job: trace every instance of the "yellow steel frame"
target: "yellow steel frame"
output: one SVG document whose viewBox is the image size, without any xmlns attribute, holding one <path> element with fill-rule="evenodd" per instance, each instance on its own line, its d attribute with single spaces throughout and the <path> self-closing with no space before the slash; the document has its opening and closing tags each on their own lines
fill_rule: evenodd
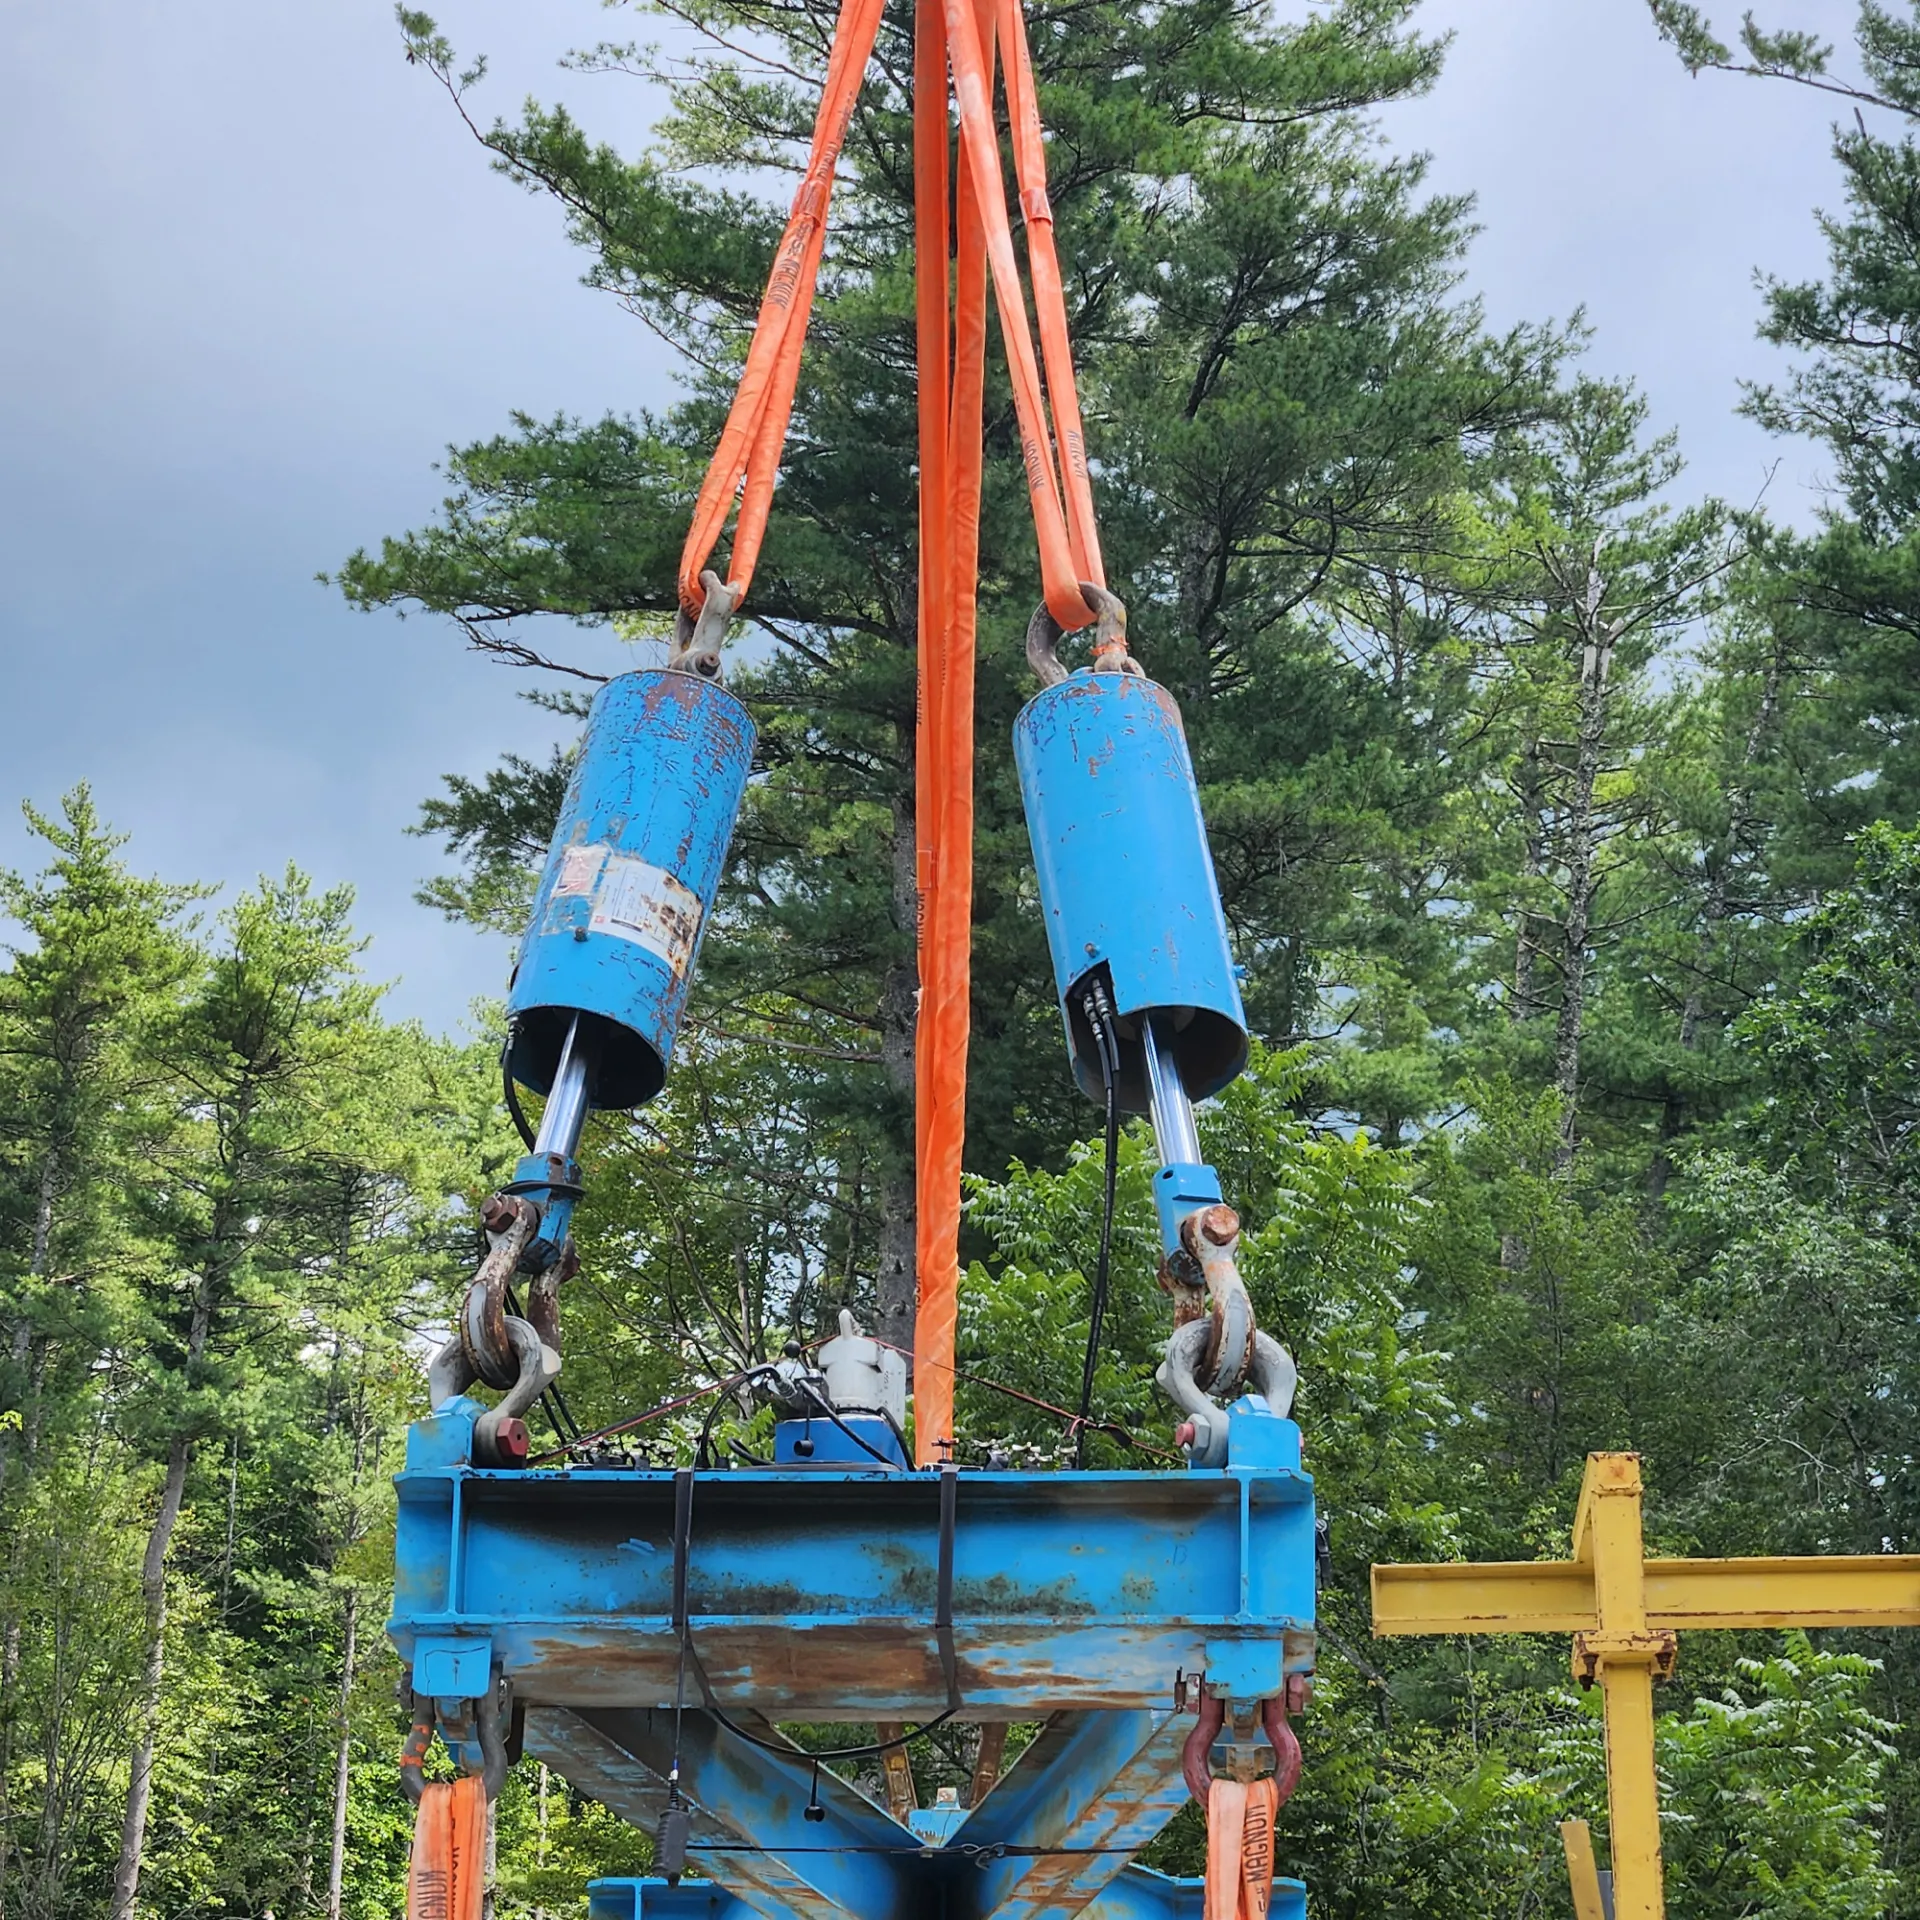
<svg viewBox="0 0 1920 1920">
<path fill-rule="evenodd" d="M 1664 1914 L 1653 1732 L 1653 1681 L 1672 1674 L 1679 1630 L 1699 1628 L 1920 1626 L 1920 1555 L 1648 1561 L 1643 1549 L 1639 1455 L 1597 1452 L 1588 1458 L 1574 1529 L 1572 1561 L 1373 1567 L 1373 1631 L 1378 1636 L 1471 1633 L 1571 1633 L 1575 1677 L 1603 1687 L 1615 1920 L 1661 1920 Z M 1599 1884 L 1585 1822 L 1569 1822 L 1563 1831 L 1580 1920 L 1599 1913 Z"/>
<path fill-rule="evenodd" d="M 1606 1903 L 1603 1897 L 1588 1824 L 1584 1819 L 1571 1818 L 1560 1824 L 1572 1891 L 1576 1920 L 1608 1920 Z"/>
</svg>

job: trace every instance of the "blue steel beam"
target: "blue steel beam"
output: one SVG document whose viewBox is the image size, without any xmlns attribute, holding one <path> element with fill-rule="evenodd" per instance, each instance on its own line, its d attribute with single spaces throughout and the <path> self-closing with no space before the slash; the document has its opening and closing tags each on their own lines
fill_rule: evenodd
<svg viewBox="0 0 1920 1920">
<path fill-rule="evenodd" d="M 588 1920 L 760 1920 L 760 1912 L 712 1881 L 683 1880 L 678 1887 L 670 1887 L 663 1878 L 605 1878 L 588 1884 Z"/>
<path fill-rule="evenodd" d="M 1094 1902 L 1135 1853 L 1162 1829 L 1189 1797 L 1180 1769 L 1181 1748 L 1194 1723 L 1191 1715 L 1163 1709 L 1057 1715 L 967 1818 L 954 1839 L 970 1846 L 1030 1849 L 996 1858 L 958 1887 L 952 1920 L 1070 1920 Z"/>
<path fill-rule="evenodd" d="M 675 1889 L 659 1878 L 600 1879 L 589 1884 L 589 1920 L 759 1920 L 759 1912 L 714 1883 L 688 1880 Z M 1196 1878 L 1173 1878 L 1136 1865 L 1125 1868 L 1086 1912 L 1082 1920 L 1202 1920 L 1204 1883 Z M 1282 1878 L 1274 1883 L 1268 1920 L 1305 1920 L 1305 1887 L 1301 1881 Z"/>
<path fill-rule="evenodd" d="M 1313 1661 L 1313 1501 L 1294 1426 L 1245 1403 L 1230 1411 L 1228 1467 L 1180 1473 L 962 1474 L 955 1484 L 950 1631 L 963 1717 L 1051 1719 L 1031 1751 L 941 1845 L 927 1844 L 828 1771 L 819 1773 L 820 1822 L 803 1819 L 815 1776 L 805 1755 L 764 1752 L 724 1731 L 703 1709 L 709 1697 L 740 1722 L 917 1720 L 946 1706 L 948 1677 L 934 1625 L 941 1553 L 938 1476 L 846 1468 L 701 1474 L 696 1478 L 686 1574 L 687 1621 L 699 1665 L 688 1675 L 681 1778 L 694 1808 L 693 1863 L 764 1920 L 1192 1920 L 1187 1889 L 1125 1864 L 1178 1808 L 1184 1722 L 1171 1711 L 1180 1672 L 1242 1702 L 1267 1698 Z M 399 1487 L 397 1596 L 389 1631 L 410 1663 L 416 1693 L 458 1701 L 485 1692 L 496 1670 L 528 1711 L 528 1746 L 574 1783 L 641 1827 L 654 1827 L 664 1804 L 681 1644 L 672 1620 L 674 1480 L 670 1474 L 594 1470 L 552 1473 L 475 1470 L 467 1464 L 476 1407 L 458 1401 L 413 1429 Z"/>
<path fill-rule="evenodd" d="M 1313 1499 L 1292 1423 L 1263 1417 L 1233 1427 L 1266 1429 L 1259 1463 L 1177 1473 L 962 1474 L 953 1547 L 953 1639 L 963 1700 L 989 1717 L 1168 1705 L 1176 1671 L 1207 1671 L 1241 1699 L 1264 1698 L 1313 1661 Z M 398 1578 L 390 1632 L 405 1658 L 466 1646 L 499 1664 L 522 1701 L 582 1706 L 660 1707 L 673 1700 L 679 1649 L 671 1621 L 673 1482 L 669 1473 L 485 1471 L 462 1464 L 471 1421 L 456 1413 L 415 1427 L 398 1487 Z M 696 1647 L 717 1699 L 785 1719 L 913 1719 L 945 1705 L 947 1689 L 934 1628 L 939 1496 L 934 1476 L 846 1470 L 719 1472 L 697 1478 L 687 1599 Z"/>
<path fill-rule="evenodd" d="M 647 1831 L 655 1830 L 668 1793 L 665 1780 L 572 1710 L 551 1708 L 528 1711 L 524 1749 L 630 1824 Z M 725 1856 L 730 1868 L 725 1885 L 749 1913 L 757 1913 L 764 1920 L 844 1920 L 835 1904 L 770 1856 Z M 708 1844 L 733 1842 L 737 1833 L 706 1808 L 692 1807 L 689 1811 L 691 1840 Z"/>
<path fill-rule="evenodd" d="M 816 1769 L 796 1748 L 792 1758 L 747 1745 L 702 1713 L 690 1710 L 681 1719 L 680 1782 L 690 1813 L 690 1864 L 773 1920 L 834 1920 L 846 1913 L 877 1920 L 910 1914 L 911 1877 L 903 1868 L 922 1850 L 911 1832 L 826 1768 Z M 546 1709 L 528 1711 L 526 1750 L 635 1826 L 652 1829 L 666 1805 L 674 1742 L 673 1711 Z M 741 1723 L 762 1738 L 779 1736 L 749 1715 Z M 811 1800 L 822 1818 L 804 1818 Z"/>
</svg>

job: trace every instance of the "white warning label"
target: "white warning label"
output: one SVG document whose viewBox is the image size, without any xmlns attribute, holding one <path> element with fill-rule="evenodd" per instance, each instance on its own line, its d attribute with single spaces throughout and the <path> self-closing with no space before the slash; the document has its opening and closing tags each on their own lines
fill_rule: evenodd
<svg viewBox="0 0 1920 1920">
<path fill-rule="evenodd" d="M 664 958 L 675 975 L 684 974 L 690 965 L 700 928 L 702 910 L 698 896 L 668 871 L 637 858 L 609 853 L 594 892 L 590 931 L 633 941 Z"/>
</svg>

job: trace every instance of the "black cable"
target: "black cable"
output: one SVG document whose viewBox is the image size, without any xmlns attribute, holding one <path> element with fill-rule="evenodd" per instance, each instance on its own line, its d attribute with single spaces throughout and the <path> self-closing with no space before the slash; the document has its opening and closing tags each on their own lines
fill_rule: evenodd
<svg viewBox="0 0 1920 1920">
<path fill-rule="evenodd" d="M 1084 1467 L 1087 1428 L 1110 1283 L 1111 1240 L 1116 1204 L 1118 1140 L 1118 1041 L 1113 1029 L 1113 1013 L 1103 980 L 1094 979 L 1083 998 L 1082 1007 L 1100 1054 L 1105 1100 L 1104 1193 L 1098 1255 L 1093 1286 L 1078 1417 L 1074 1433 L 1074 1468 Z"/>
<path fill-rule="evenodd" d="M 727 1403 L 727 1395 L 736 1388 L 756 1378 L 768 1375 L 777 1375 L 779 1369 L 770 1363 L 762 1363 L 742 1370 L 714 1388 L 715 1398 L 703 1422 L 696 1449 L 695 1468 L 709 1468 L 714 1463 L 711 1448 L 712 1431 L 720 1412 Z"/>
<path fill-rule="evenodd" d="M 537 1136 L 529 1124 L 519 1103 L 516 1086 L 509 1064 L 513 1037 L 511 1031 L 501 1053 L 503 1099 L 515 1127 L 529 1153 L 537 1149 Z M 557 1384 L 542 1393 L 541 1403 L 549 1424 L 557 1439 L 566 1444 L 579 1438 L 581 1430 Z M 507 1294 L 509 1309 L 517 1317 L 523 1317 L 510 1287 Z"/>
<path fill-rule="evenodd" d="M 582 1430 L 571 1410 L 562 1390 L 556 1382 L 550 1389 L 555 1407 L 563 1417 L 571 1432 L 567 1437 L 569 1444 L 580 1439 Z"/>
<path fill-rule="evenodd" d="M 748 1842 L 690 1843 L 686 1851 L 766 1855 L 831 1854 L 960 1858 L 982 1866 L 1003 1858 L 1062 1858 L 1138 1854 L 1142 1844 L 1078 1847 L 996 1842 L 950 1842 L 943 1845 L 875 1845 L 769 1846 Z M 805 1757 L 785 1748 L 790 1757 Z"/>
<path fill-rule="evenodd" d="M 671 1885 L 677 1884 L 690 1837 L 691 1821 L 681 1793 L 680 1772 L 685 1675 L 691 1650 L 686 1590 L 690 1547 L 693 1477 L 691 1470 L 682 1470 L 675 1475 L 674 1563 L 672 1593 L 672 1621 L 678 1642 L 672 1750 L 668 1775 L 668 1799 L 661 1820 L 656 1849 L 656 1863 Z"/>
<path fill-rule="evenodd" d="M 720 1725 L 740 1739 L 762 1750 L 790 1759 L 817 1761 L 851 1760 L 877 1757 L 895 1749 L 904 1747 L 951 1721 L 961 1709 L 951 1708 L 890 1740 L 837 1749 L 811 1750 L 800 1748 L 789 1742 L 769 1740 L 755 1735 L 732 1720 L 717 1704 L 707 1690 L 703 1669 L 696 1655 L 694 1662 L 696 1678 L 701 1684 L 705 1709 Z"/>
<path fill-rule="evenodd" d="M 816 1405 L 822 1415 L 874 1459 L 891 1471 L 904 1471 L 903 1466 L 880 1451 L 850 1427 L 821 1391 L 802 1375 L 796 1382 Z"/>
<path fill-rule="evenodd" d="M 510 1116 L 527 1150 L 531 1152 L 537 1148 L 537 1137 L 527 1121 L 519 1103 L 515 1082 L 509 1066 L 512 1038 L 511 1033 L 503 1046 L 501 1056 L 504 1101 Z"/>
<path fill-rule="evenodd" d="M 565 1446 L 579 1440 L 581 1431 L 556 1382 L 542 1391 L 540 1403 L 555 1437 Z M 505 1289 L 506 1304 L 510 1314 L 517 1319 L 525 1318 L 510 1282 Z"/>
<path fill-rule="evenodd" d="M 714 1699 L 704 1665 L 694 1647 L 687 1598 L 695 1469 L 680 1469 L 675 1474 L 676 1505 L 674 1531 L 673 1618 L 683 1668 L 691 1665 L 706 1710 L 716 1722 L 747 1744 L 788 1759 L 808 1759 L 816 1762 L 870 1758 L 904 1746 L 952 1720 L 961 1709 L 957 1701 L 938 1716 L 889 1740 L 846 1748 L 811 1751 L 785 1741 L 773 1741 L 755 1735 L 732 1720 Z M 676 1703 L 676 1751 L 677 1756 L 679 1707 Z M 947 1520 L 943 1502 L 943 1542 Z M 766 1367 L 748 1370 L 754 1372 L 772 1371 Z"/>
</svg>

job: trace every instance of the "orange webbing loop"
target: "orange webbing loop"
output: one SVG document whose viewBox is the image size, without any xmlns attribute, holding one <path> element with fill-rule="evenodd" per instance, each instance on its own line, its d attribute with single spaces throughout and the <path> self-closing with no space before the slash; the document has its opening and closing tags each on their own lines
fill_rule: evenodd
<svg viewBox="0 0 1920 1920">
<path fill-rule="evenodd" d="M 1249 1783 L 1220 1779 L 1211 1780 L 1207 1806 L 1208 1844 L 1202 1920 L 1266 1920 L 1270 1905 L 1274 1871 L 1274 1827 L 1280 1796 L 1279 1783 L 1270 1778 Z"/>
<path fill-rule="evenodd" d="M 916 18 L 916 99 L 941 101 L 940 113 L 916 113 L 916 244 L 923 267 L 917 287 L 922 448 L 921 529 L 920 762 L 917 775 L 921 998 L 916 1037 L 916 1265 L 919 1287 L 915 1332 L 914 1402 L 917 1463 L 933 1466 L 950 1457 L 958 1281 L 958 1241 L 970 1000 L 973 697 L 986 327 L 986 234 L 972 172 L 963 164 L 959 178 L 954 307 L 949 335 L 945 264 L 948 253 L 945 23 L 941 0 L 920 0 Z M 990 76 L 993 53 L 992 0 L 972 0 Z"/>
<path fill-rule="evenodd" d="M 483 1779 L 476 1775 L 426 1786 L 418 1803 L 407 1885 L 406 1920 L 480 1920 L 485 1892 L 488 1806 Z"/>
<path fill-rule="evenodd" d="M 1046 409 L 1010 232 L 992 104 L 991 74 L 969 0 L 945 0 L 949 52 L 962 132 L 961 148 L 986 229 L 986 243 L 1022 444 L 1022 455 L 1036 528 L 1044 598 L 1057 623 L 1067 632 L 1089 624 L 1094 616 L 1081 595 L 1046 426 Z"/>
<path fill-rule="evenodd" d="M 1001 33 L 1006 43 L 1006 85 L 1016 176 L 1026 228 L 1030 279 L 1063 477 L 1071 556 L 1076 579 L 1104 588 L 1106 581 L 1095 519 L 1063 288 L 1046 185 L 1045 152 L 1022 0 L 1000 0 Z"/>
<path fill-rule="evenodd" d="M 950 1457 L 970 992 L 975 646 L 987 282 L 990 274 L 1008 360 L 1048 610 L 1063 631 L 1086 626 L 1094 617 L 1079 583 L 1105 587 L 1060 274 L 1046 194 L 1044 152 L 1030 55 L 1019 0 L 918 0 L 915 47 L 915 213 L 921 476 L 920 666 L 916 785 L 921 1000 L 916 1035 L 916 1261 L 920 1287 L 915 1332 L 916 1458 L 928 1466 Z M 997 30 L 1006 45 L 1009 114 L 1045 372 L 1044 392 L 1015 259 L 992 105 Z M 948 65 L 961 122 L 954 283 L 948 315 Z M 1059 468 L 1046 425 L 1049 400 L 1059 441 Z"/>
<path fill-rule="evenodd" d="M 697 618 L 704 599 L 698 582 L 744 482 L 727 575 L 738 604 L 750 583 L 764 531 L 797 383 L 800 357 L 824 246 L 825 226 L 837 161 L 873 46 L 882 11 L 882 0 L 844 0 L 836 27 L 808 163 L 770 272 L 741 381 L 696 503 L 679 570 L 678 593 L 683 611 Z"/>
</svg>

